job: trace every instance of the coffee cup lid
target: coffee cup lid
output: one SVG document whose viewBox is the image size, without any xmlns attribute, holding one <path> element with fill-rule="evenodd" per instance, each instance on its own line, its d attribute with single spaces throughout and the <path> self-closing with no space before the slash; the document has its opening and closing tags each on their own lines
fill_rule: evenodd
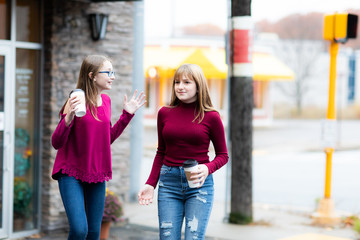
<svg viewBox="0 0 360 240">
<path fill-rule="evenodd" d="M 81 89 L 75 89 L 71 91 L 69 95 L 69 98 L 73 92 L 79 92 L 77 91 L 85 92 Z"/>
<path fill-rule="evenodd" d="M 183 162 L 183 166 L 184 168 L 188 168 L 198 165 L 198 162 L 194 159 L 189 159 Z"/>
</svg>

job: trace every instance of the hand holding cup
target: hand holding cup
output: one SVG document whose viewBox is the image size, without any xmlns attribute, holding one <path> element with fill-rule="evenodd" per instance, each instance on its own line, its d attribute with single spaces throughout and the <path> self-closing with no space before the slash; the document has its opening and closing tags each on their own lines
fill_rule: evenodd
<svg viewBox="0 0 360 240">
<path fill-rule="evenodd" d="M 199 165 L 197 161 L 194 159 L 188 159 L 183 163 L 183 167 L 185 172 L 186 177 L 188 181 L 189 187 L 192 188 L 201 187 L 205 181 L 209 173 L 208 169 L 206 165 L 202 164 Z"/>
<path fill-rule="evenodd" d="M 204 164 L 199 164 L 197 170 L 197 172 L 192 172 L 191 177 L 191 179 L 195 185 L 197 183 L 200 185 L 197 187 L 201 187 L 204 183 L 206 179 L 209 174 L 209 172 L 208 167 Z"/>
<path fill-rule="evenodd" d="M 81 89 L 74 89 L 70 94 L 71 101 L 70 100 L 70 106 L 71 106 L 75 104 L 76 109 L 75 110 L 75 115 L 78 117 L 83 117 L 86 113 L 85 95 L 84 91 Z M 76 100 L 76 101 L 73 100 L 77 99 Z M 76 97 L 75 99 L 73 98 Z M 71 104 L 72 103 L 73 103 L 72 105 Z"/>
</svg>

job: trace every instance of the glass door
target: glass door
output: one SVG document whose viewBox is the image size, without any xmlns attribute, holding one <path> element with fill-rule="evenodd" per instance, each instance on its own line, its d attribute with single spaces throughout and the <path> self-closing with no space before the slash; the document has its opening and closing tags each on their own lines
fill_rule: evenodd
<svg viewBox="0 0 360 240">
<path fill-rule="evenodd" d="M 40 129 L 40 88 L 40 50 L 24 49 L 16 48 L 15 86 L 14 117 L 14 162 L 13 219 L 13 233 L 19 233 L 19 234 L 39 228 L 40 211 L 39 210 L 39 193 L 40 195 L 39 183 L 41 174 L 39 173 L 40 165 L 39 147 L 40 141 L 39 135 Z"/>
<path fill-rule="evenodd" d="M 11 67 L 10 52 L 9 48 L 0 46 L 0 239 L 8 237 L 10 232 L 10 228 L 9 224 L 11 223 L 9 218 L 12 214 L 12 190 L 13 164 L 13 121 L 13 111 L 14 107 L 12 103 L 14 95 L 13 93 L 14 85 L 10 80 Z"/>
</svg>

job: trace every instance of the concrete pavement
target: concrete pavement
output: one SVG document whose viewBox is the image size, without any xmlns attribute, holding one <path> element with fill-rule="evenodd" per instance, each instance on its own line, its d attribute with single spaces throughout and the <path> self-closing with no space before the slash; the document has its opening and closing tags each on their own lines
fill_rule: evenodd
<svg viewBox="0 0 360 240">
<path fill-rule="evenodd" d="M 295 240 L 299 239 L 304 240 L 347 240 L 356 239 L 356 232 L 349 228 L 339 225 L 335 227 L 322 227 L 313 225 L 311 217 L 312 211 L 308 209 L 297 209 L 287 206 L 273 206 L 265 204 L 254 204 L 253 212 L 254 214 L 254 222 L 249 225 L 236 225 L 228 223 L 225 218 L 225 204 L 221 202 L 215 202 L 213 208 L 206 234 L 208 239 L 225 240 Z M 140 206 L 136 203 L 126 204 L 125 211 L 130 224 L 146 227 L 148 229 L 153 229 L 157 232 L 158 227 L 157 212 L 157 206 L 154 204 L 147 206 Z"/>
<path fill-rule="evenodd" d="M 304 198 L 315 202 L 315 197 L 323 194 L 323 183 L 319 183 L 320 187 L 313 190 L 304 185 L 295 185 L 288 177 L 298 178 L 297 174 L 290 175 L 288 165 L 300 169 L 302 165 L 317 165 L 318 170 L 312 172 L 305 168 L 303 176 L 308 180 L 310 179 L 309 184 L 315 185 L 318 175 L 323 179 L 324 159 L 320 138 L 321 134 L 321 120 L 282 120 L 274 122 L 272 127 L 254 129 L 254 162 L 255 166 L 254 199 L 259 199 L 253 204 L 254 223 L 249 225 L 235 225 L 227 223 L 226 216 L 229 211 L 229 204 L 226 204 L 227 182 L 226 168 L 222 168 L 214 174 L 215 188 L 215 201 L 206 234 L 208 240 L 346 240 L 360 239 L 359 235 L 353 230 L 340 224 L 335 227 L 329 227 L 313 226 L 311 216 L 315 209 L 307 204 L 301 205 L 304 201 L 295 202 L 288 196 L 296 192 Z M 155 195 L 154 203 L 149 206 L 141 206 L 136 203 L 125 203 L 124 210 L 126 222 L 111 228 L 110 239 L 117 240 L 153 240 L 158 239 L 158 225 L 156 199 Z M 347 150 L 360 150 L 360 121 L 342 121 L 340 125 L 336 151 Z M 145 154 L 141 168 L 141 182 L 145 182 L 151 167 L 156 145 L 156 131 L 147 129 L 145 136 Z M 352 189 L 359 182 L 356 177 L 356 169 L 351 169 L 360 151 L 348 152 L 353 159 L 345 161 L 350 156 L 341 155 L 339 162 L 346 173 L 353 170 L 351 183 L 345 179 L 346 187 L 353 183 Z M 257 176 L 263 176 L 272 165 L 265 165 L 274 156 L 277 160 L 276 164 L 272 167 L 278 170 L 280 166 L 284 168 L 260 181 Z M 288 181 L 290 186 L 283 186 L 282 191 L 276 192 L 276 198 L 270 198 L 276 189 L 265 189 L 269 186 L 263 183 L 273 181 L 279 187 L 281 182 Z M 47 240 L 55 240 L 66 239 L 66 233 L 51 233 L 44 235 L 32 237 Z M 334 183 L 334 196 L 345 196 L 346 192 L 338 192 L 336 184 Z M 289 174 L 282 180 L 276 178 L 283 170 Z M 350 213 L 338 212 L 338 216 L 346 216 Z M 295 156 L 299 158 L 307 158 L 306 161 L 294 160 Z M 349 207 L 349 203 L 341 198 L 339 203 L 345 203 Z M 304 193 L 314 191 L 317 193 L 308 196 Z M 319 156 L 313 156 L 313 152 L 319 152 Z M 335 176 L 340 183 L 340 174 Z M 350 195 L 355 200 L 360 196 Z M 267 157 L 258 158 L 259 155 Z M 290 204 L 285 204 L 288 199 Z M 284 160 L 279 158 L 286 156 Z M 345 189 L 339 185 L 339 189 Z M 262 196 L 256 194 L 262 192 Z M 302 184 L 307 181 L 301 180 Z M 334 163 L 336 168 L 336 158 Z M 349 164 L 353 164 L 348 166 L 343 164 Z"/>
<path fill-rule="evenodd" d="M 254 211 L 254 223 L 247 225 L 236 225 L 227 223 L 224 219 L 225 205 L 215 201 L 206 234 L 206 240 L 353 240 L 359 237 L 353 230 L 340 224 L 335 227 L 326 227 L 314 226 L 310 216 L 312 212 L 307 209 L 297 209 L 287 206 L 278 207 L 264 204 L 260 205 L 255 204 L 253 209 Z M 154 204 L 147 206 L 140 206 L 136 203 L 127 203 L 124 210 L 125 214 L 124 219 L 126 221 L 111 227 L 109 240 L 159 240 L 158 233 L 157 206 Z M 47 234 L 35 235 L 27 239 L 58 240 L 66 239 L 67 235 L 65 232 L 54 232 Z"/>
</svg>

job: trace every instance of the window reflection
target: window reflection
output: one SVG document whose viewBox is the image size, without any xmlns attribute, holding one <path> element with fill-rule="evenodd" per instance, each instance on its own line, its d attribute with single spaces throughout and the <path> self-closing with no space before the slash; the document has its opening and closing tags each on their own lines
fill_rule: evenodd
<svg viewBox="0 0 360 240">
<path fill-rule="evenodd" d="M 3 158 L 4 150 L 3 152 L 4 147 L 3 140 L 3 131 L 0 131 L 0 226 L 2 229 L 3 225 L 3 218 L 2 220 L 3 212 L 3 207 L 2 209 L 3 203 L 3 187 L 2 189 L 3 183 Z"/>
<path fill-rule="evenodd" d="M 11 7 L 11 1 L 9 0 L 0 0 L 0 39 L 6 40 L 10 40 L 11 18 L 11 10 L 10 5 Z"/>
<path fill-rule="evenodd" d="M 30 230 L 36 228 L 38 216 L 37 199 L 38 194 L 36 172 L 39 170 L 37 165 L 38 160 L 36 147 L 40 140 L 35 138 L 35 133 L 39 126 L 37 125 L 38 119 L 36 98 L 39 94 L 38 88 L 39 74 L 38 67 L 40 52 L 36 50 L 17 49 L 16 54 L 16 84 L 15 107 L 15 135 L 14 164 L 14 212 L 13 231 Z"/>
<path fill-rule="evenodd" d="M 4 56 L 0 56 L 0 119 L 0 169 L 0 228 L 4 227 L 3 226 L 3 221 L 2 217 L 3 207 L 2 209 L 3 203 L 3 171 L 4 171 L 3 167 L 4 163 L 3 159 L 4 153 L 3 132 L 3 128 L 4 100 L 4 79 L 5 75 L 4 68 L 5 58 Z"/>
<path fill-rule="evenodd" d="M 40 8 L 41 1 L 33 0 L 16 0 L 16 22 L 17 20 L 16 29 L 16 41 L 35 42 L 40 42 L 40 12 L 41 6 Z"/>
<path fill-rule="evenodd" d="M 4 69 L 5 65 L 5 58 L 4 56 L 0 56 L 0 112 L 4 112 L 4 87 L 5 73 Z"/>
</svg>

